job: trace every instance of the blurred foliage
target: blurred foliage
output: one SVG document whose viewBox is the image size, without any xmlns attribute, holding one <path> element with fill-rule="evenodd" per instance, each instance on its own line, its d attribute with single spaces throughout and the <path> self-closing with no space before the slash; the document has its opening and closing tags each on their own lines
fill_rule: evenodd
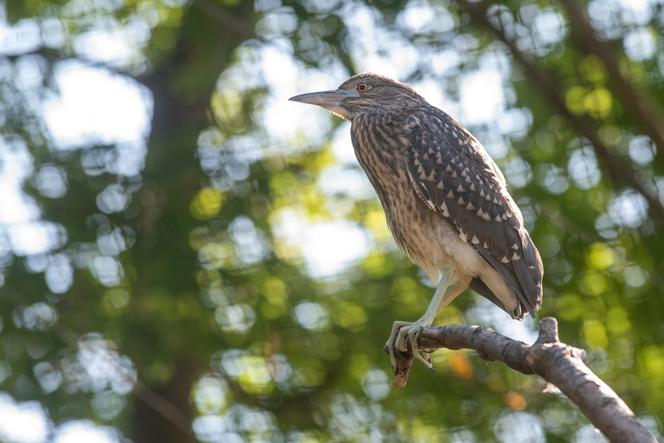
<svg viewBox="0 0 664 443">
<path fill-rule="evenodd" d="M 355 2 L 268 0 L 6 0 L 1 4 L 0 61 L 0 143 L 3 208 L 0 212 L 0 385 L 2 406 L 34 400 L 47 425 L 43 437 L 27 440 L 0 419 L 0 441 L 38 441 L 62 434 L 71 420 L 91 420 L 112 441 L 330 441 L 601 441 L 581 415 L 560 394 L 546 393 L 540 380 L 518 374 L 464 351 L 434 353 L 435 373 L 414 367 L 407 389 L 394 390 L 383 346 L 393 321 L 419 318 L 432 294 L 431 284 L 395 249 L 377 201 L 349 153 L 348 125 L 327 113 L 285 102 L 294 93 L 332 88 L 354 72 L 370 69 L 404 79 L 463 121 L 478 136 L 503 169 L 545 263 L 545 295 L 542 314 L 558 316 L 562 340 L 589 350 L 591 367 L 622 396 L 653 432 L 661 432 L 664 415 L 664 324 L 662 220 L 639 191 L 626 186 L 568 120 L 551 105 L 543 88 L 528 77 L 503 44 L 459 3 L 437 0 Z M 532 64 L 553 74 L 567 110 L 593 128 L 621 166 L 664 202 L 663 146 L 656 146 L 614 87 L 603 61 L 580 46 L 559 2 L 510 0 L 488 10 Z M 654 104 L 664 103 L 664 3 L 595 0 L 582 2 L 599 37 L 608 42 L 626 78 Z M 108 104 L 98 99 L 72 123 L 79 138 L 63 142 L 60 120 L 48 116 L 49 105 L 65 90 L 59 80 L 70 67 L 100 73 L 138 91 L 148 120 L 146 131 L 128 142 L 86 127 Z M 532 338 L 534 322 L 516 325 L 502 312 L 469 292 L 439 316 L 440 322 L 477 322 Z M 489 118 L 472 118 L 473 113 L 495 105 L 484 93 L 487 71 L 498 105 Z M 12 179 L 22 189 L 19 199 L 9 197 Z"/>
</svg>

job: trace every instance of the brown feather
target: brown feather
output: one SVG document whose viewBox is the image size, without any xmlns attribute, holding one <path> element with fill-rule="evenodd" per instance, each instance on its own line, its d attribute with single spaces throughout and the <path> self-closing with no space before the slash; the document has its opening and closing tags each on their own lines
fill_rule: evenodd
<svg viewBox="0 0 664 443">
<path fill-rule="evenodd" d="M 543 268 L 540 256 L 524 226 L 520 211 L 506 189 L 504 178 L 493 161 L 474 137 L 444 112 L 430 105 L 412 113 L 407 124 L 410 149 L 408 160 L 409 175 L 419 195 L 430 208 L 449 221 L 457 230 L 464 240 L 470 242 L 479 253 L 503 278 L 519 301 L 519 312 L 509 313 L 518 317 L 527 311 L 533 314 L 541 305 Z M 424 158 L 423 153 L 435 149 L 446 167 L 440 167 L 434 160 Z M 422 170 L 422 174 L 413 174 L 415 161 Z M 419 175 L 432 177 L 432 180 L 419 180 Z M 495 303 L 496 296 L 488 298 Z M 445 207 L 445 211 L 440 210 L 441 205 Z"/>
</svg>

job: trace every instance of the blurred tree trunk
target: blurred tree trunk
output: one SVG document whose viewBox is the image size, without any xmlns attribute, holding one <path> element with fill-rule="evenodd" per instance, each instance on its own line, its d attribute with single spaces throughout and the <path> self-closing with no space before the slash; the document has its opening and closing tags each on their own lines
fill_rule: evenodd
<svg viewBox="0 0 664 443">
<path fill-rule="evenodd" d="M 215 3 L 197 0 L 188 8 L 179 30 L 175 49 L 145 77 L 137 79 L 150 90 L 154 104 L 148 154 L 144 171 L 144 185 L 140 195 L 141 212 L 136 219 L 137 244 L 133 252 L 138 273 L 134 289 L 134 299 L 148 295 L 156 288 L 167 291 L 170 297 L 188 297 L 192 303 L 197 303 L 199 289 L 195 279 L 198 261 L 188 242 L 188 234 L 197 223 L 192 217 L 189 209 L 192 199 L 199 188 L 207 179 L 195 157 L 198 133 L 209 125 L 207 110 L 218 78 L 233 52 L 252 32 L 253 2 L 240 2 L 239 6 L 229 9 Z M 197 347 L 197 343 L 182 343 L 181 353 L 167 356 L 169 366 L 175 369 L 165 384 L 147 381 L 139 374 L 143 384 L 136 387 L 132 401 L 131 436 L 135 442 L 179 443 L 196 441 L 191 428 L 192 411 L 189 400 L 192 386 L 207 362 L 194 361 L 181 355 L 205 355 L 187 352 L 188 346 Z M 154 349 L 161 349 L 160 324 L 146 324 L 145 318 L 138 316 L 134 319 L 136 331 L 154 341 Z M 160 403 L 181 419 L 179 424 L 158 408 Z M 224 26 L 219 19 L 236 19 L 235 27 Z M 183 419 L 188 430 L 182 429 Z M 131 355 L 140 360 L 141 355 Z"/>
<path fill-rule="evenodd" d="M 193 434 L 190 424 L 193 417 L 193 412 L 189 400 L 192 386 L 196 379 L 199 369 L 195 363 L 189 360 L 181 359 L 176 364 L 175 371 L 167 383 L 149 392 L 139 386 L 135 395 L 136 399 L 131 412 L 131 437 L 134 442 L 187 443 L 198 441 Z"/>
</svg>

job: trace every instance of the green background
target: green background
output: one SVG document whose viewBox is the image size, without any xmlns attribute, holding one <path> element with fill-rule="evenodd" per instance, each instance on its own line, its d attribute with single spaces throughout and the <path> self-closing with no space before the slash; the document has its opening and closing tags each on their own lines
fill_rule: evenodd
<svg viewBox="0 0 664 443">
<path fill-rule="evenodd" d="M 330 89 L 355 72 L 373 70 L 400 78 L 424 93 L 444 97 L 438 104 L 460 119 L 484 144 L 502 168 L 545 264 L 544 299 L 541 314 L 558 317 L 562 341 L 588 350 L 591 368 L 618 392 L 657 437 L 664 417 L 664 238 L 658 233 L 664 226 L 664 146 L 656 136 L 664 101 L 664 5 L 659 1 L 627 2 L 598 0 L 575 3 L 588 11 L 600 42 L 655 119 L 654 129 L 635 111 L 601 58 L 591 52 L 596 43 L 569 22 L 562 3 L 545 1 L 488 3 L 426 0 L 360 2 L 263 0 L 255 2 L 204 0 L 6 0 L 0 3 L 5 37 L 0 46 L 1 176 L 20 170 L 24 205 L 31 208 L 30 224 L 40 226 L 48 246 L 31 252 L 17 246 L 18 225 L 7 216 L 0 226 L 0 385 L 2 407 L 29 410 L 46 424 L 44 432 L 31 440 L 0 419 L 0 441 L 67 441 L 63 432 L 75 422 L 109 441 L 164 442 L 211 441 L 524 442 L 603 441 L 568 401 L 535 377 L 521 375 L 464 351 L 439 351 L 433 355 L 435 372 L 416 364 L 405 389 L 394 388 L 383 347 L 393 320 L 415 320 L 424 310 L 434 289 L 393 244 L 378 202 L 349 156 L 348 125 L 324 111 L 285 101 L 289 94 Z M 142 91 L 150 122 L 137 148 L 93 134 L 64 148 L 47 124 L 43 104 L 58 97 L 58 72 L 70 64 L 111 75 Z M 439 322 L 482 323 L 522 339 L 533 338 L 534 323 L 515 324 L 501 311 L 468 291 L 439 316 Z M 499 74 L 496 93 L 502 102 L 494 121 L 464 122 L 463 109 L 488 106 L 467 81 L 484 68 Z M 113 56 L 86 40 L 90 35 L 114 31 L 130 44 L 128 54 Z M 325 267 L 326 252 L 351 259 Z M 91 116 L 107 105 L 92 95 Z M 499 40 L 505 34 L 515 53 Z M 126 167 L 128 148 L 134 165 Z"/>
</svg>

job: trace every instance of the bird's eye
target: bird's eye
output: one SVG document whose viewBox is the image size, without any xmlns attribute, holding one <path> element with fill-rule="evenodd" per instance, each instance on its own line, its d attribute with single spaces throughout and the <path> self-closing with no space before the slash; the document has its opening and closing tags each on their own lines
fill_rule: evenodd
<svg viewBox="0 0 664 443">
<path fill-rule="evenodd" d="M 357 90 L 360 92 L 364 92 L 370 89 L 369 85 L 362 83 L 357 86 Z"/>
</svg>

